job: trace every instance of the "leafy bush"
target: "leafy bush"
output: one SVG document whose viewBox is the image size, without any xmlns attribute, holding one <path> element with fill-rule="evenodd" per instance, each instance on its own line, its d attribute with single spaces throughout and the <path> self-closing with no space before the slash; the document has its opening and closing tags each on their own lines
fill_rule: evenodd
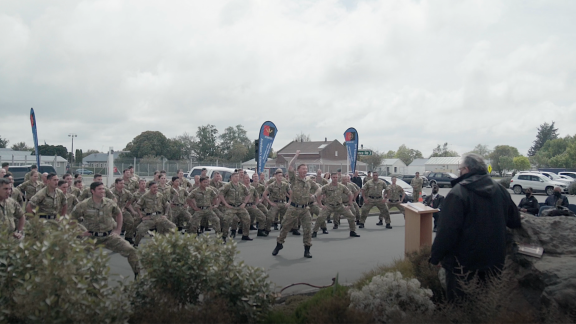
<svg viewBox="0 0 576 324">
<path fill-rule="evenodd" d="M 350 290 L 350 298 L 351 302 L 350 307 L 363 311 L 372 313 L 375 319 L 382 322 L 388 322 L 393 319 L 403 318 L 410 314 L 430 314 L 434 311 L 435 305 L 430 299 L 433 295 L 431 289 L 425 289 L 420 287 L 420 282 L 416 279 L 404 280 L 400 272 L 390 272 L 382 276 L 377 276 L 373 277 L 371 282 L 360 290 Z"/>
<path fill-rule="evenodd" d="M 508 189 L 510 185 L 512 177 L 505 177 L 501 179 L 500 178 L 499 182 L 504 188 Z"/>
<path fill-rule="evenodd" d="M 267 312 L 273 299 L 272 286 L 264 269 L 247 266 L 242 262 L 235 262 L 235 256 L 239 253 L 233 240 L 223 245 L 221 239 L 206 235 L 169 235 L 165 236 L 157 236 L 139 250 L 141 262 L 146 272 L 133 288 L 133 303 L 136 315 L 160 303 L 173 306 L 175 311 L 205 307 L 216 300 L 225 301 L 226 311 L 234 315 L 233 322 L 255 322 L 263 312 Z"/>
<path fill-rule="evenodd" d="M 26 236 L 20 241 L 13 239 L 9 233 L 0 233 L 0 310 L 0 322 L 85 323 L 110 323 L 125 322 L 130 312 L 129 302 L 123 294 L 124 284 L 120 281 L 116 287 L 110 287 L 108 275 L 109 270 L 108 263 L 109 257 L 100 248 L 96 248 L 93 240 L 77 238 L 78 232 L 66 217 L 59 222 L 44 223 L 36 218 L 31 218 L 26 227 Z"/>
<path fill-rule="evenodd" d="M 438 275 L 440 268 L 437 267 L 429 263 L 429 259 L 431 255 L 431 246 L 424 246 L 418 251 L 406 253 L 406 258 L 412 265 L 412 276 L 418 280 L 423 288 L 431 289 L 433 293 L 432 300 L 436 303 L 443 301 L 446 296 Z"/>
</svg>

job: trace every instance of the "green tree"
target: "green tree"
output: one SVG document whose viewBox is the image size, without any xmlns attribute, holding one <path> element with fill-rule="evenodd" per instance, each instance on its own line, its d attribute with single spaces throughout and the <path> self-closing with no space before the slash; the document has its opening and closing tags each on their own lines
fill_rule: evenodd
<svg viewBox="0 0 576 324">
<path fill-rule="evenodd" d="M 75 158 L 75 162 L 77 163 L 81 163 L 84 161 L 82 161 L 84 156 L 82 150 L 80 149 L 76 149 Z"/>
<path fill-rule="evenodd" d="M 395 157 L 396 156 L 396 152 L 391 150 L 390 150 L 386 153 L 382 153 L 383 160 L 384 159 L 390 159 Z"/>
<path fill-rule="evenodd" d="M 512 170 L 514 167 L 513 158 L 520 155 L 517 149 L 514 147 L 506 145 L 497 145 L 494 149 L 490 156 L 494 170 L 502 174 L 502 171 L 507 170 Z"/>
<path fill-rule="evenodd" d="M 574 136 L 567 136 L 563 138 L 548 140 L 542 147 L 530 160 L 539 167 L 571 168 L 576 167 L 576 135 Z"/>
<path fill-rule="evenodd" d="M 518 171 L 520 171 L 529 170 L 531 166 L 530 163 L 529 159 L 527 157 L 520 155 L 521 156 L 514 157 L 513 160 L 514 169 Z"/>
<path fill-rule="evenodd" d="M 38 153 L 42 156 L 53 156 L 55 155 L 63 157 L 64 159 L 68 159 L 68 153 L 67 148 L 61 145 L 56 146 L 52 145 L 45 144 L 43 145 L 39 145 L 38 149 Z M 35 155 L 35 152 L 33 150 L 32 155 Z"/>
<path fill-rule="evenodd" d="M 555 124 L 554 120 L 551 124 L 545 123 L 540 125 L 537 131 L 536 139 L 534 141 L 531 147 L 528 152 L 528 156 L 533 156 L 544 146 L 547 141 L 559 138 L 558 137 L 557 128 L 554 128 Z"/>
<path fill-rule="evenodd" d="M 97 153 L 101 153 L 97 150 L 90 149 L 87 151 L 82 153 L 82 160 L 83 159 L 91 154 Z M 82 152 L 82 150 L 80 151 Z"/>
<path fill-rule="evenodd" d="M 399 158 L 401 160 L 407 165 L 409 165 L 415 159 L 419 158 L 423 158 L 422 153 L 418 150 L 411 149 L 406 146 L 406 145 L 402 144 L 398 149 L 395 154 L 395 158 Z"/>
<path fill-rule="evenodd" d="M 205 161 L 214 160 L 219 157 L 218 153 L 217 138 L 218 131 L 214 125 L 209 124 L 204 126 L 199 126 L 196 133 L 197 143 L 194 148 L 194 152 L 197 157 L 198 161 Z"/>
<path fill-rule="evenodd" d="M 374 170 L 372 169 L 376 168 L 382 164 L 382 160 L 386 157 L 382 153 L 376 150 L 372 150 L 372 155 L 366 156 L 360 156 L 359 155 L 358 160 L 367 164 L 369 170 Z"/>
<path fill-rule="evenodd" d="M 492 152 L 487 145 L 477 144 L 474 148 L 470 153 L 474 153 L 479 155 L 486 159 L 486 158 L 490 158 L 489 157 Z"/>
<path fill-rule="evenodd" d="M 242 125 L 238 125 L 235 127 L 227 127 L 224 131 L 219 137 L 220 142 L 219 147 L 219 152 L 222 158 L 232 161 L 237 161 L 241 160 L 246 155 L 245 149 L 251 145 L 251 141 L 248 139 L 247 134 Z M 237 159 L 241 154 L 237 149 L 235 152 L 231 152 L 235 146 L 238 149 L 240 145 L 244 146 L 243 150 L 245 153 L 241 156 L 239 160 Z"/>
<path fill-rule="evenodd" d="M 311 140 L 310 136 L 308 133 L 307 135 L 302 132 L 301 133 L 296 135 L 294 139 L 294 141 L 299 142 L 310 142 Z"/>
<path fill-rule="evenodd" d="M 122 154 L 124 158 L 125 157 L 132 157 L 141 158 L 147 155 L 160 156 L 164 156 L 167 149 L 170 145 L 169 140 L 161 132 L 157 131 L 146 131 L 135 137 L 132 141 L 127 144 L 123 151 L 129 151 Z"/>
<path fill-rule="evenodd" d="M 444 143 L 442 147 L 439 143 L 436 148 L 433 149 L 433 154 L 429 157 L 456 157 L 461 156 L 456 152 L 448 149 L 448 143 Z"/>
<path fill-rule="evenodd" d="M 19 142 L 11 146 L 12 150 L 17 151 L 30 151 L 34 148 L 30 147 L 28 147 L 25 142 Z"/>
<path fill-rule="evenodd" d="M 5 139 L 0 136 L 0 148 L 6 148 L 9 142 L 9 140 Z"/>
<path fill-rule="evenodd" d="M 194 154 L 194 149 L 197 144 L 196 138 L 192 135 L 191 135 L 186 132 L 184 134 L 176 137 L 175 140 L 179 142 L 181 145 L 182 153 L 182 157 L 186 159 L 190 159 Z"/>
</svg>

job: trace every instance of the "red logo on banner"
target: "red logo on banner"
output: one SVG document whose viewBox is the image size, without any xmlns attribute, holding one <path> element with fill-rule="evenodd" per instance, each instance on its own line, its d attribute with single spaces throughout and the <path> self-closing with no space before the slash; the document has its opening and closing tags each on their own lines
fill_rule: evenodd
<svg viewBox="0 0 576 324">
<path fill-rule="evenodd" d="M 355 139 L 355 133 L 351 132 L 347 132 L 345 138 L 347 142 L 350 141 L 354 141 Z"/>
<path fill-rule="evenodd" d="M 34 125 L 34 119 L 33 115 L 30 115 L 31 126 L 33 127 Z"/>
<path fill-rule="evenodd" d="M 263 131 L 264 136 L 267 136 L 274 137 L 275 128 L 271 127 L 267 125 L 265 125 Z"/>
</svg>

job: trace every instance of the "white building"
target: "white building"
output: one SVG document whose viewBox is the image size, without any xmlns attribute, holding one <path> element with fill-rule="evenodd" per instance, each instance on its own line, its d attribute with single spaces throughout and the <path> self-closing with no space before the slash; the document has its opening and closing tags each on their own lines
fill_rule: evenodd
<svg viewBox="0 0 576 324">
<path fill-rule="evenodd" d="M 379 167 L 374 170 L 378 171 L 380 175 L 401 174 L 406 174 L 407 168 L 406 164 L 401 160 L 399 159 L 384 159 Z"/>
<path fill-rule="evenodd" d="M 406 175 L 415 175 L 416 172 L 419 172 L 423 176 L 426 170 L 425 167 L 425 163 L 429 160 L 427 159 L 414 159 L 407 167 Z"/>
<path fill-rule="evenodd" d="M 32 151 L 15 151 L 9 148 L 0 148 L 0 163 L 4 162 L 8 162 L 12 166 L 24 166 L 29 165 L 36 164 L 36 156 L 32 155 Z M 57 173 L 61 174 L 65 173 L 68 161 L 60 156 L 46 156 L 40 155 L 40 161 L 41 165 L 49 165 L 53 166 Z"/>
<path fill-rule="evenodd" d="M 461 157 L 433 157 L 428 159 L 425 163 L 425 172 L 448 172 L 453 173 L 457 175 L 459 174 L 458 169 Z"/>
</svg>

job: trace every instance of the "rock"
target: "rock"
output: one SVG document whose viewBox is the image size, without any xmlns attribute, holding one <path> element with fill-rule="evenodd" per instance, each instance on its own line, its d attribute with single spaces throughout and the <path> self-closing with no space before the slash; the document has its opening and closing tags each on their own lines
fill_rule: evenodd
<svg viewBox="0 0 576 324">
<path fill-rule="evenodd" d="M 540 306 L 556 306 L 567 315 L 572 310 L 576 309 L 576 218 L 572 217 L 558 216 L 560 217 L 525 217 L 522 221 L 522 228 L 511 231 L 513 242 L 540 245 L 545 249 L 542 258 L 532 257 L 517 253 L 515 249 L 511 247 L 509 251 L 513 269 L 518 280 L 520 292 L 535 309 L 540 309 Z"/>
</svg>

